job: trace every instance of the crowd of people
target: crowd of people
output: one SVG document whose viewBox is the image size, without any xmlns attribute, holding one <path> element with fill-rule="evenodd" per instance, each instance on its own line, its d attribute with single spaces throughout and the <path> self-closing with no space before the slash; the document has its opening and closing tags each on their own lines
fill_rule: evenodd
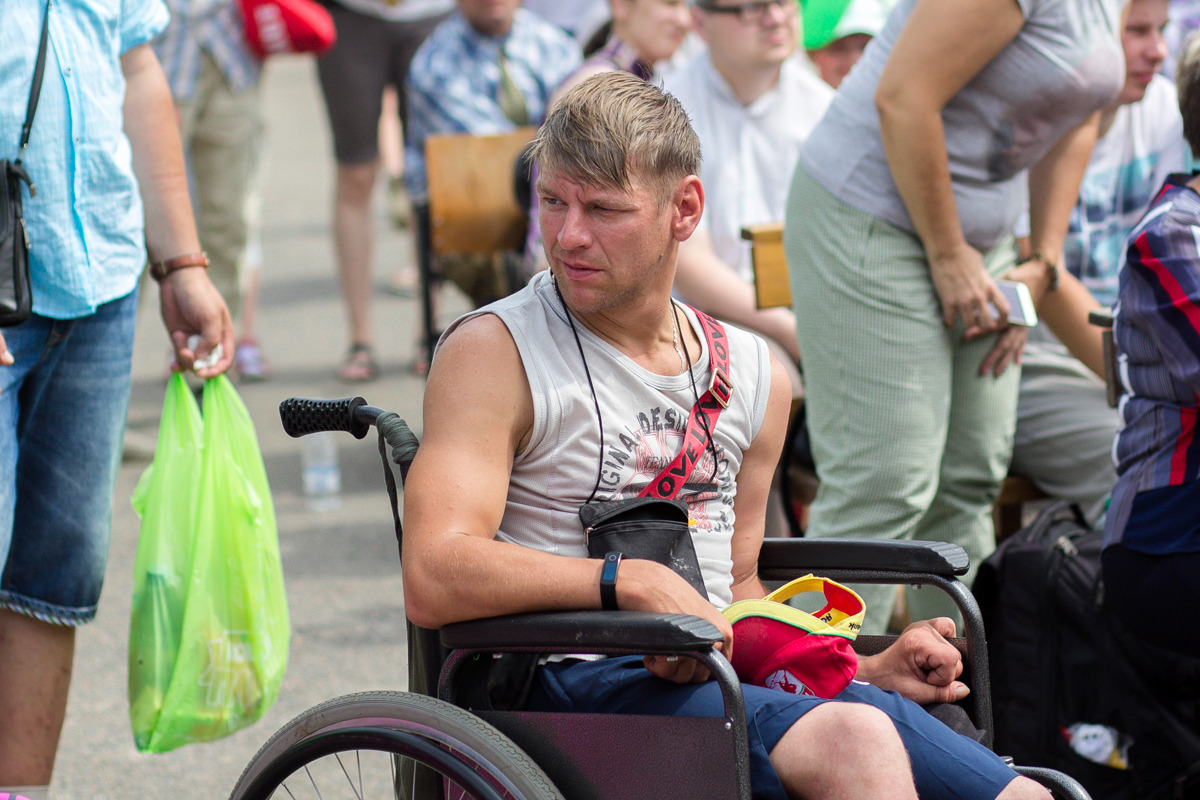
<svg viewBox="0 0 1200 800">
<path fill-rule="evenodd" d="M 1159 0 L 578 0 L 330 0 L 338 43 L 316 59 L 337 170 L 330 225 L 348 333 L 338 378 L 352 384 L 376 378 L 372 204 L 380 178 L 381 130 L 403 132 L 403 178 L 414 227 L 430 224 L 423 146 L 430 135 L 538 129 L 529 154 L 528 285 L 505 298 L 490 275 L 473 275 L 475 311 L 453 324 L 429 356 L 423 440 L 406 487 L 405 610 L 421 626 L 518 611 L 609 607 L 693 613 L 731 634 L 720 607 L 765 593 L 755 568 L 762 537 L 783 531 L 773 487 L 791 408 L 803 401 L 820 487 L 807 518 L 807 536 L 954 541 L 978 564 L 995 546 L 991 509 L 1004 475 L 1019 471 L 1051 496 L 1074 500 L 1106 534 L 1105 583 L 1129 610 L 1141 601 L 1195 608 L 1200 531 L 1200 437 L 1195 437 L 1200 356 L 1200 186 L 1187 172 L 1200 141 L 1200 46 L 1184 38 L 1195 12 Z M 270 371 L 255 334 L 262 143 L 260 61 L 248 50 L 232 0 L 131 0 L 100 13 L 78 0 L 0 0 L 0 157 L 22 157 L 39 190 L 24 197 L 33 276 L 34 317 L 0 334 L 0 790 L 44 799 L 65 709 L 75 628 L 95 616 L 126 409 L 139 276 L 150 263 L 177 368 L 265 379 Z M 746 687 L 756 797 L 796 796 L 801 786 L 833 796 L 1046 797 L 980 746 L 908 706 L 961 697 L 946 606 L 917 592 L 899 645 L 861 663 L 858 684 L 833 703 Z M 678 498 L 687 501 L 704 594 L 663 565 L 632 557 L 611 574 L 587 547 L 580 508 L 640 496 L 679 450 L 704 390 L 726 393 L 718 424 L 700 413 L 705 443 Z M 540 668 L 531 707 L 675 713 L 720 701 L 689 660 L 565 660 Z M 783 222 L 794 308 L 758 310 L 744 225 Z M 1106 405 L 1100 331 L 1086 322 L 1089 310 L 1115 306 L 1117 359 L 1126 398 L 1117 412 Z M 51 44 L 29 149 L 16 153 L 43 24 Z M 1002 280 L 1023 283 L 1043 323 L 1031 328 L 1011 323 Z M 895 590 L 866 588 L 867 633 L 888 626 Z M 433 266 L 444 277 L 494 269 L 494 260 L 446 260 Z M 853 744 L 854 769 L 822 744 L 831 729 Z M 974 766 L 948 784 L 933 753 Z M 71 432 L 56 411 L 68 405 L 89 435 Z M 88 480 L 58 480 L 67 457 Z M 1190 657 L 1200 637 L 1172 635 Z"/>
</svg>

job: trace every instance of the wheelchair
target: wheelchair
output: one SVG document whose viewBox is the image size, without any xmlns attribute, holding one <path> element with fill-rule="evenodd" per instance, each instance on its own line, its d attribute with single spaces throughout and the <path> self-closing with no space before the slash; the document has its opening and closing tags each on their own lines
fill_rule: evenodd
<svg viewBox="0 0 1200 800">
<path fill-rule="evenodd" d="M 365 692 L 331 699 L 299 715 L 274 734 L 246 766 L 231 795 L 232 800 L 389 797 L 434 800 L 628 800 L 675 798 L 690 800 L 751 800 L 747 737 L 740 682 L 729 662 L 712 646 L 722 638 L 710 622 L 684 615 L 623 611 L 580 611 L 527 614 L 461 622 L 433 632 L 408 624 L 410 691 Z M 592 653 L 602 655 L 665 655 L 697 659 L 709 669 L 720 687 L 725 707 L 723 717 L 680 717 L 562 713 L 503 708 L 478 698 L 479 669 L 504 658 L 531 658 L 555 653 Z M 766 539 L 760 557 L 760 576 L 770 585 L 813 571 L 840 581 L 925 584 L 949 593 L 965 616 L 964 636 L 953 641 L 964 657 L 966 679 L 973 689 L 959 712 L 971 719 L 984 746 L 991 746 L 991 710 L 986 645 L 975 599 L 956 577 L 967 572 L 967 555 L 956 545 L 935 543 Z M 355 398 L 332 401 L 290 398 L 279 407 L 285 430 L 293 437 L 326 430 L 345 431 L 360 439 L 375 427 L 402 558 L 403 538 L 392 464 L 399 468 L 402 482 L 419 443 L 402 418 Z M 1066 800 L 1091 800 L 1077 781 L 1050 769 L 1014 767 Z M 879 652 L 892 638 L 863 636 L 855 644 L 861 654 Z"/>
</svg>

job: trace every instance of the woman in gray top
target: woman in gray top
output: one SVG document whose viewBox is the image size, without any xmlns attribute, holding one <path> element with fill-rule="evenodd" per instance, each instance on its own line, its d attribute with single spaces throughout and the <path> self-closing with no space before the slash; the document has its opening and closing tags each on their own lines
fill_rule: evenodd
<svg viewBox="0 0 1200 800">
<path fill-rule="evenodd" d="M 1008 467 L 1013 432 L 1018 371 L 1026 331 L 1006 324 L 1008 305 L 994 280 L 1001 275 L 1027 283 L 1036 303 L 1053 290 L 1066 226 L 1096 134 L 1097 110 L 1113 100 L 1123 79 L 1118 0 L 900 0 L 881 34 L 868 47 L 802 152 L 789 195 L 785 235 L 806 384 L 808 420 L 822 488 L 811 510 L 809 535 L 932 539 L 958 542 L 976 563 L 994 547 L 989 509 Z M 1029 181 L 1034 257 L 1016 266 L 1011 231 L 1024 201 L 1020 182 Z M 867 631 L 881 630 L 890 613 L 891 590 L 874 587 L 863 593 L 868 603 Z M 942 611 L 918 595 L 911 604 L 914 619 Z"/>
</svg>

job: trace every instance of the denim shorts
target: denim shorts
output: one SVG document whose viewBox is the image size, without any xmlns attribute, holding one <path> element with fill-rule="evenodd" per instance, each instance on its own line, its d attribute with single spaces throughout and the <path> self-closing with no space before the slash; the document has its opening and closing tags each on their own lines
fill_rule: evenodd
<svg viewBox="0 0 1200 800">
<path fill-rule="evenodd" d="M 78 625 L 93 620 L 104 576 L 109 547 L 115 477 L 119 464 L 128 405 L 137 300 L 135 292 L 99 307 L 93 315 L 73 320 L 56 320 L 38 316 L 2 332 L 16 364 L 0 367 L 0 606 L 55 624 Z"/>
<path fill-rule="evenodd" d="M 997 756 L 978 743 L 951 730 L 914 703 L 875 686 L 855 681 L 832 701 L 742 684 L 749 736 L 752 797 L 756 800 L 786 800 L 787 796 L 768 755 L 789 728 L 808 711 L 825 702 L 856 702 L 871 705 L 884 711 L 892 719 L 908 752 L 919 796 L 924 800 L 993 800 L 1017 774 Z M 657 678 L 642 667 L 642 658 L 634 656 L 588 661 L 548 664 L 541 669 L 530 700 L 529 709 L 606 713 L 659 714 L 682 716 L 724 716 L 724 704 L 718 685 L 712 680 L 699 684 L 676 684 Z"/>
</svg>

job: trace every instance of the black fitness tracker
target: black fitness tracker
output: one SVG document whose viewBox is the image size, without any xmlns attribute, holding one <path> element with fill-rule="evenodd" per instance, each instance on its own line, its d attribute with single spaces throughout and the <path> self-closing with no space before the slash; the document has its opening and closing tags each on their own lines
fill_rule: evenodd
<svg viewBox="0 0 1200 800">
<path fill-rule="evenodd" d="M 616 590 L 616 583 L 619 565 L 623 557 L 622 552 L 612 551 L 605 555 L 599 584 L 600 590 L 601 604 L 603 609 L 613 611 L 618 610 Z"/>
</svg>

